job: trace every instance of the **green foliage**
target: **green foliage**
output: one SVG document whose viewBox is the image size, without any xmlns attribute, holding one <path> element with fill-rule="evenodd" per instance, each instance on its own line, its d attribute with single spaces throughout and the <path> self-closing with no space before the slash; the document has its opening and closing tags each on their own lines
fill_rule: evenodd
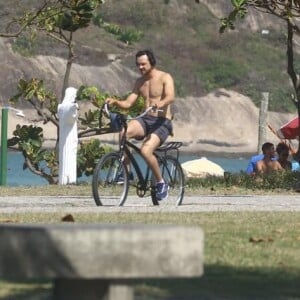
<svg viewBox="0 0 300 300">
<path fill-rule="evenodd" d="M 230 58 L 226 58 L 226 60 L 224 56 L 219 56 L 215 57 L 212 57 L 208 64 L 198 65 L 197 67 L 199 70 L 198 75 L 204 83 L 204 87 L 207 92 L 210 92 L 220 86 L 227 88 L 237 85 L 247 74 L 247 68 L 235 60 Z"/>
<path fill-rule="evenodd" d="M 11 146 L 18 145 L 18 149 L 22 152 L 25 158 L 25 162 L 23 166 L 24 169 L 28 168 L 29 166 L 34 169 L 36 173 L 38 173 L 43 177 L 49 181 L 49 183 L 55 183 L 58 175 L 58 164 L 56 155 L 55 151 L 48 150 L 42 149 L 43 139 L 43 128 L 30 125 L 22 125 L 24 126 L 17 125 L 16 129 L 13 133 L 14 137 L 8 141 L 8 145 Z M 44 162 L 46 162 L 47 170 L 45 168 Z"/>
<path fill-rule="evenodd" d="M 294 93 L 291 87 L 289 88 L 283 87 L 273 88 L 269 96 L 269 103 L 268 108 L 270 111 L 294 113 L 296 109 L 296 107 L 293 101 L 293 97 L 292 97 Z M 257 107 L 260 107 L 262 96 L 263 89 L 258 90 L 256 85 L 252 84 L 248 84 L 250 85 L 244 88 L 244 94 L 252 99 L 254 103 Z M 264 89 L 267 91 L 271 89 L 271 88 L 272 87 Z"/>
<path fill-rule="evenodd" d="M 36 98 L 38 101 L 43 102 L 48 99 L 52 99 L 56 100 L 56 98 L 54 94 L 50 91 L 45 88 L 43 80 L 35 79 L 37 78 L 33 78 L 28 82 L 21 78 L 17 87 L 19 93 L 14 97 L 13 96 L 12 100 L 16 100 L 21 96 L 26 100 L 32 100 L 32 98 Z"/>
<path fill-rule="evenodd" d="M 19 18 L 15 18 L 14 23 L 18 25 L 21 29 L 17 35 L 15 46 L 16 50 L 23 51 L 32 47 L 33 41 L 36 37 L 37 33 L 46 32 L 58 41 L 65 45 L 68 51 L 68 56 L 67 67 L 64 80 L 63 89 L 67 86 L 71 67 L 74 58 L 72 33 L 78 30 L 89 26 L 94 17 L 95 9 L 104 1 L 100 0 L 77 0 L 59 1 L 53 3 L 52 1 L 46 2 L 41 6 L 34 7 L 24 11 L 23 16 Z M 42 150 L 43 138 L 42 129 L 39 127 L 18 125 L 14 132 L 14 136 L 9 142 L 10 146 L 17 146 L 22 151 L 25 158 L 24 168 L 28 168 L 33 172 L 44 177 L 50 183 L 57 183 L 58 169 L 58 163 L 56 151 Z M 22 79 L 19 81 L 17 94 L 12 97 L 9 101 L 15 104 L 21 99 L 27 101 L 35 108 L 37 112 L 43 119 L 45 123 L 51 121 L 55 126 L 59 127 L 57 112 L 58 104 L 58 100 L 56 96 L 45 88 L 43 80 L 34 78 L 28 81 Z M 110 95 L 100 92 L 96 87 L 87 87 L 81 86 L 77 94 L 77 100 L 84 101 L 89 101 L 97 108 L 94 110 L 90 110 L 83 115 L 78 118 L 85 127 L 92 128 L 99 126 L 99 107 L 103 106 L 104 100 Z M 96 139 L 89 142 L 81 144 L 78 153 L 78 176 L 87 175 L 91 175 L 96 161 L 108 150 L 104 147 L 100 147 L 100 142 Z M 141 39 L 142 32 L 132 29 L 122 29 L 116 25 L 101 24 L 108 30 L 125 43 L 130 44 Z M 139 99 L 130 112 L 135 113 L 143 107 L 143 103 Z M 70 31 L 69 37 L 62 31 Z M 46 162 L 47 171 L 44 167 Z M 22 34 L 24 30 L 25 35 Z"/>
<path fill-rule="evenodd" d="M 237 186 L 242 186 L 249 189 L 264 190 L 273 190 L 280 189 L 289 190 L 293 190 L 300 179 L 300 172 L 285 171 L 283 172 L 276 172 L 255 177 L 246 174 L 242 174 L 234 176 L 235 175 L 229 175 L 226 180 L 227 180 L 226 185 L 230 185 L 230 182 Z"/>
<path fill-rule="evenodd" d="M 97 6 L 104 1 L 98 0 L 99 1 L 93 0 L 72 0 L 67 4 L 65 9 L 58 16 L 57 20 L 56 25 L 60 28 L 67 31 L 74 32 L 79 29 L 89 26 L 93 18 L 93 13 Z"/>
<path fill-rule="evenodd" d="M 22 55 L 22 56 L 29 57 L 34 55 L 35 53 L 35 45 L 34 41 L 26 36 L 19 36 L 21 37 L 17 37 L 12 44 L 12 50 Z"/>
<path fill-rule="evenodd" d="M 182 81 L 178 79 L 175 79 L 174 82 L 176 94 L 176 97 L 183 97 L 188 94 L 187 93 L 187 92 L 184 85 Z"/>
<path fill-rule="evenodd" d="M 29 81 L 22 79 L 20 79 L 17 88 L 17 94 L 13 96 L 8 101 L 15 104 L 21 99 L 22 99 L 28 102 L 32 105 L 38 110 L 39 114 L 41 114 L 44 108 L 47 108 L 53 117 L 57 113 L 58 101 L 56 96 L 44 86 L 43 80 L 35 79 L 37 78 L 33 78 Z M 44 119 L 48 119 L 45 112 Z M 57 124 L 54 122 L 55 126 Z"/>
<path fill-rule="evenodd" d="M 276 172 L 269 174 L 264 174 L 260 176 L 251 176 L 243 172 L 237 174 L 225 173 L 224 177 L 211 176 L 204 178 L 190 178 L 187 183 L 190 188 L 193 189 L 201 187 L 206 188 L 210 188 L 215 191 L 218 188 L 231 188 L 235 187 L 248 189 L 251 190 L 276 190 L 280 189 L 285 190 L 293 190 L 299 184 L 300 180 L 300 172 L 285 171 L 283 172 Z"/>
<path fill-rule="evenodd" d="M 112 150 L 110 147 L 106 146 L 101 146 L 100 141 L 97 139 L 93 139 L 87 143 L 81 143 L 77 155 L 77 176 L 80 177 L 84 175 L 88 176 L 92 175 L 94 169 L 98 160 L 106 153 Z"/>
<path fill-rule="evenodd" d="M 113 35 L 119 40 L 125 43 L 130 45 L 134 43 L 139 42 L 143 37 L 143 32 L 135 27 L 130 26 L 124 26 L 126 25 L 121 26 L 115 23 L 109 22 L 106 21 L 107 16 L 103 10 L 101 10 L 101 12 L 96 16 L 95 16 L 93 20 L 94 24 L 102 28 L 107 32 Z"/>
<path fill-rule="evenodd" d="M 87 27 L 91 22 L 93 17 L 93 13 L 96 8 L 104 1 L 100 0 L 70 0 L 68 1 L 57 1 L 55 4 L 50 1 L 44 5 L 42 9 L 26 10 L 21 18 L 17 22 L 27 30 L 35 27 L 39 30 L 43 30 L 49 32 L 53 32 L 57 33 L 58 29 L 67 31 L 74 32 L 79 29 Z"/>
<path fill-rule="evenodd" d="M 268 2 L 264 1 L 240 0 L 231 0 L 232 10 L 227 17 L 221 20 L 220 32 L 222 33 L 227 29 L 234 29 L 239 19 L 243 19 L 248 12 L 247 8 L 255 9 L 263 13 L 272 15 L 279 19 L 285 21 L 286 27 L 285 29 L 288 40 L 285 35 L 283 40 L 283 35 L 276 33 L 272 37 L 273 45 L 277 44 L 276 46 L 282 48 L 282 44 L 284 44 L 284 48 L 287 48 L 286 56 L 288 75 L 289 75 L 294 89 L 293 93 L 290 92 L 290 89 L 283 90 L 282 84 L 279 84 L 280 88 L 276 87 L 271 97 L 272 102 L 271 102 L 270 109 L 275 108 L 276 111 L 283 111 L 283 106 L 285 111 L 294 111 L 296 108 L 291 105 L 292 101 L 287 101 L 281 102 L 284 98 L 289 99 L 292 93 L 295 99 L 299 98 L 299 85 L 295 83 L 298 70 L 296 60 L 296 56 L 293 49 L 293 31 L 298 32 L 299 28 L 296 21 L 299 16 L 299 1 L 288 1 L 289 4 L 283 5 L 281 0 Z M 275 80 L 275 72 L 270 72 L 270 70 L 265 68 L 265 61 L 262 59 L 268 59 L 275 54 L 274 47 L 268 51 L 268 55 L 261 55 L 261 50 L 263 49 L 260 44 L 256 43 L 256 47 L 251 47 L 255 53 L 256 50 L 259 54 L 258 57 L 262 62 L 257 64 L 260 69 L 265 69 L 264 73 L 270 82 L 278 80 L 278 74 Z M 267 80 L 263 77 L 262 84 L 266 84 Z M 271 43 L 271 38 L 267 36 L 267 40 Z M 286 105 L 279 104 L 284 102 L 289 103 Z M 293 28 L 294 29 L 289 31 L 289 28 Z M 254 91 L 250 91 L 250 94 L 255 92 Z M 256 98 L 254 102 L 258 102 Z M 267 90 L 268 86 L 264 88 Z"/>
<path fill-rule="evenodd" d="M 235 78 L 230 78 L 234 84 L 226 87 L 251 97 L 259 107 L 262 92 L 269 92 L 272 99 L 269 103 L 270 110 L 285 112 L 294 112 L 293 104 L 289 101 L 283 101 L 289 93 L 291 84 L 286 72 L 286 56 L 285 45 L 286 37 L 284 28 L 270 28 L 270 34 L 266 35 L 239 28 L 239 32 L 233 31 L 225 35 L 219 35 L 216 29 L 220 24 L 218 19 L 202 4 L 195 5 L 192 1 L 185 3 L 181 0 L 175 7 L 170 0 L 170 5 L 165 5 L 164 1 L 154 1 L 126 0 L 122 1 L 106 1 L 99 9 L 95 10 L 97 15 L 93 20 L 95 24 L 116 24 L 121 28 L 132 28 L 143 33 L 143 37 L 135 48 L 140 48 L 149 45 L 155 50 L 159 65 L 174 76 L 177 97 L 196 96 L 203 96 L 211 87 L 222 88 L 222 84 L 207 66 L 218 56 L 220 63 L 228 58 L 235 64 L 225 68 L 233 70 L 230 74 L 235 74 L 235 66 L 248 70 L 237 84 Z M 100 58 L 98 51 L 93 52 L 92 48 L 103 50 L 103 59 L 106 59 L 105 53 L 119 53 L 125 59 L 121 62 L 132 69 L 132 58 L 129 54 L 132 50 L 127 47 L 120 49 L 114 41 L 115 36 L 106 33 L 97 26 L 91 26 L 82 33 L 79 29 L 74 36 L 74 42 L 91 47 L 87 64 L 101 65 L 105 62 Z M 49 39 L 43 40 L 39 37 L 35 43 L 39 43 L 36 52 L 40 54 L 63 56 L 65 52 Z M 87 63 L 85 48 L 76 47 L 76 62 Z M 299 55 L 295 52 L 295 62 L 299 61 Z M 277 89 L 287 90 L 283 93 Z M 200 68 L 194 66 L 206 66 Z M 202 72 L 210 74 L 199 74 Z"/>
<path fill-rule="evenodd" d="M 110 97 L 121 100 L 126 98 L 130 94 L 126 94 L 122 96 L 110 95 L 107 93 L 99 91 L 97 87 L 91 86 L 81 86 L 78 91 L 76 96 L 77 100 L 82 101 L 90 101 L 96 108 L 101 108 L 105 102 L 106 98 Z M 133 116 L 140 114 L 144 109 L 145 106 L 143 97 L 139 97 L 132 107 L 131 107 L 129 111 L 121 110 L 120 108 L 112 107 L 112 111 L 115 112 L 127 113 Z M 80 117 L 80 120 L 85 124 L 97 122 L 99 118 L 99 114 L 97 112 L 89 110 L 85 115 L 84 118 Z"/>
<path fill-rule="evenodd" d="M 282 101 L 289 97 L 290 93 L 288 88 L 290 84 L 287 76 L 283 76 L 285 65 L 283 58 L 285 54 L 282 50 L 282 44 L 285 40 L 284 34 L 275 32 L 263 38 L 258 34 L 252 34 L 243 30 L 243 35 L 232 33 L 229 38 L 215 33 L 218 20 L 201 4 L 196 7 L 189 3 L 184 3 L 185 9 L 181 10 L 182 1 L 178 5 L 161 5 L 172 1 L 116 1 L 106 1 L 96 19 L 89 14 L 102 1 L 92 1 L 76 0 L 64 1 L 60 0 L 55 2 L 49 0 L 44 10 L 37 14 L 37 10 L 25 12 L 19 23 L 23 27 L 30 30 L 25 39 L 20 37 L 20 49 L 28 47 L 30 51 L 34 51 L 34 42 L 29 39 L 34 39 L 38 32 L 45 31 L 52 36 L 56 34 L 65 44 L 72 45 L 76 41 L 67 37 L 63 29 L 80 32 L 79 24 L 83 28 L 93 20 L 96 24 L 119 24 L 112 28 L 112 32 L 120 36 L 124 35 L 123 41 L 128 42 L 143 39 L 141 45 L 149 44 L 155 49 L 159 49 L 158 60 L 174 77 L 178 96 L 197 95 L 216 88 L 225 87 L 237 90 L 242 93 L 246 92 L 256 98 L 256 104 L 260 103 L 261 91 L 270 91 L 270 109 L 288 110 L 283 104 L 291 101 Z M 29 103 L 33 103 L 47 122 L 49 118 L 45 111 L 49 109 L 54 121 L 57 120 L 57 98 L 44 87 L 43 81 L 35 79 L 31 81 L 20 81 L 18 89 L 18 95 L 12 97 L 12 102 L 22 98 Z M 83 44 L 102 49 L 102 45 L 111 44 L 111 36 L 106 40 L 104 35 L 99 38 L 99 32 L 92 26 L 77 39 Z M 95 87 L 88 87 L 82 94 L 82 98 L 78 95 L 78 100 L 85 101 L 92 101 L 96 108 L 100 108 L 108 94 L 97 91 Z M 99 110 L 91 110 L 84 116 L 80 116 L 81 125 L 93 128 L 98 126 Z M 47 40 L 47 51 L 51 51 L 51 55 L 62 55 L 63 51 Z M 133 115 L 139 112 L 144 107 L 142 98 L 129 113 Z M 235 7 L 242 7 L 244 1 L 234 1 Z M 39 1 L 32 1 L 34 8 L 41 6 Z M 79 7 L 88 3 L 89 7 Z M 130 28 L 129 32 L 121 28 Z M 122 54 L 128 54 L 125 49 Z M 129 63 L 126 58 L 123 63 Z M 80 21 L 74 20 L 79 16 Z M 5 5 L 11 5 L 10 1 Z M 184 22 L 188 21 L 188 27 Z M 142 36 L 142 32 L 148 33 Z M 299 58 L 295 52 L 295 58 Z M 93 65 L 98 61 L 92 61 Z"/>
<path fill-rule="evenodd" d="M 110 95 L 107 93 L 99 91 L 97 87 L 93 86 L 85 86 L 81 85 L 77 92 L 76 99 L 80 101 L 91 101 L 91 102 L 95 107 L 99 108 L 104 104 L 106 97 L 107 99 Z"/>
<path fill-rule="evenodd" d="M 85 127 L 94 128 L 98 128 L 99 126 L 99 108 L 101 108 L 105 102 L 105 99 L 109 97 L 109 94 L 105 93 L 103 93 L 93 86 L 82 86 L 78 89 L 76 99 L 79 101 L 91 102 L 97 109 L 92 110 L 90 109 L 82 115 L 80 115 L 78 119 L 81 123 L 81 125 L 84 125 Z"/>
<path fill-rule="evenodd" d="M 26 160 L 23 166 L 24 170 L 29 167 L 27 162 L 29 162 L 31 167 L 33 167 L 35 171 L 51 183 L 57 183 L 58 179 L 58 160 L 56 151 L 42 149 L 43 139 L 43 130 L 41 127 L 22 125 L 24 126 L 17 125 L 16 129 L 13 133 L 14 137 L 8 140 L 8 144 L 10 147 L 18 145 L 18 149 L 22 152 Z M 101 146 L 99 140 L 94 139 L 88 142 L 81 143 L 78 150 L 77 161 L 77 174 L 79 178 L 84 175 L 88 176 L 91 175 L 98 159 L 104 154 L 111 150 L 108 146 Z"/>
<path fill-rule="evenodd" d="M 22 152 L 25 158 L 24 168 L 30 167 L 33 172 L 42 176 L 52 184 L 58 182 L 58 159 L 55 151 L 45 150 L 42 149 L 43 139 L 43 129 L 39 127 L 23 125 L 23 126 L 18 125 L 14 133 L 14 137 L 8 141 L 10 147 L 18 145 L 18 149 Z M 20 80 L 18 87 L 18 94 L 12 97 L 11 101 L 15 103 L 21 98 L 33 103 L 37 100 L 36 106 L 41 112 L 43 108 L 44 102 L 48 103 L 47 108 L 53 114 L 56 120 L 57 108 L 58 104 L 57 99 L 53 94 L 47 91 L 44 87 L 43 81 L 35 79 L 30 81 Z M 111 149 L 106 146 L 101 146 L 99 140 L 92 140 L 86 143 L 81 143 L 78 150 L 77 163 L 77 172 L 78 177 L 91 175 L 98 159 L 105 153 Z M 78 101 L 90 101 L 97 109 L 85 112 L 84 116 L 80 116 L 81 125 L 90 128 L 95 128 L 99 127 L 99 107 L 103 106 L 105 99 L 110 95 L 100 91 L 94 86 L 89 87 L 83 86 L 79 89 L 76 97 Z M 144 100 L 140 97 L 133 106 L 128 113 L 135 115 L 140 113 L 144 108 Z M 114 110 L 125 113 L 119 109 Z"/>
<path fill-rule="evenodd" d="M 91 128 L 97 128 L 99 125 L 99 110 L 93 110 L 89 109 L 88 111 L 84 113 L 84 116 L 80 116 L 79 115 L 78 120 L 82 123 L 80 124 Z"/>
<path fill-rule="evenodd" d="M 142 39 L 143 35 L 144 34 L 140 31 L 133 28 L 122 28 L 118 25 L 116 24 L 112 24 L 104 23 L 100 26 L 103 27 L 105 31 L 114 35 L 115 35 L 117 39 L 125 43 L 130 45 L 134 43 L 138 42 Z"/>
<path fill-rule="evenodd" d="M 156 29 L 161 27 L 166 21 L 166 17 L 170 7 L 169 6 L 166 0 L 162 1 L 152 0 L 142 1 L 137 0 L 133 1 L 118 1 L 117 5 L 112 1 L 108 1 L 101 7 L 101 11 L 97 17 L 96 16 L 96 21 L 99 26 L 99 22 L 103 22 L 115 24 L 119 24 L 126 27 L 128 25 L 138 28 L 143 31 L 151 27 Z"/>
<path fill-rule="evenodd" d="M 18 52 L 23 55 L 28 56 L 34 54 L 36 39 L 46 33 L 47 36 L 67 45 L 71 55 L 73 50 L 72 33 L 78 30 L 89 26 L 92 22 L 95 10 L 103 3 L 103 0 L 70 0 L 66 1 L 62 0 L 56 1 L 47 1 L 43 4 L 33 3 L 31 5 L 27 5 L 21 16 L 15 17 L 13 21 L 10 21 L 10 27 L 13 27 L 12 24 L 17 28 L 19 28 L 19 32 L 15 34 L 17 38 L 13 44 L 13 50 Z M 66 31 L 70 33 L 68 37 Z"/>
<path fill-rule="evenodd" d="M 140 114 L 140 113 L 144 111 L 145 107 L 145 102 L 143 97 L 139 97 L 132 107 L 131 108 L 129 112 L 130 116 L 133 117 Z"/>
<path fill-rule="evenodd" d="M 287 88 L 279 87 L 276 89 L 274 89 L 270 95 L 269 109 L 272 111 L 283 112 L 287 112 L 291 113 L 295 112 L 296 107 L 294 101 L 293 103 L 293 98 L 294 92 L 291 87 L 290 89 Z"/>
<path fill-rule="evenodd" d="M 13 132 L 14 138 L 10 139 L 8 143 L 9 146 L 13 146 L 19 143 L 19 147 L 20 146 L 22 150 L 27 150 L 25 149 L 32 147 L 29 145 L 33 145 L 32 149 L 40 149 L 42 145 L 43 139 L 43 130 L 41 127 L 37 127 L 32 125 L 26 126 L 28 125 L 23 125 L 22 127 L 18 124 Z M 30 154 L 35 151 L 29 151 Z"/>
<path fill-rule="evenodd" d="M 222 33 L 228 28 L 231 29 L 235 29 L 235 27 L 234 23 L 236 22 L 237 18 L 243 19 L 246 16 L 247 12 L 247 0 L 231 0 L 231 1 L 233 8 L 228 17 L 224 18 L 221 19 L 221 25 L 219 30 L 221 34 Z"/>
</svg>

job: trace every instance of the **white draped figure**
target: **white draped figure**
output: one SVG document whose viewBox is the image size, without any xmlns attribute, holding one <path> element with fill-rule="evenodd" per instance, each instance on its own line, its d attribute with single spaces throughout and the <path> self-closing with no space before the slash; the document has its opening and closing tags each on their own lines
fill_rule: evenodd
<svg viewBox="0 0 300 300">
<path fill-rule="evenodd" d="M 65 90 L 65 96 L 62 103 L 58 105 L 59 129 L 59 184 L 63 185 L 68 184 L 76 183 L 77 177 L 77 150 L 78 142 L 77 127 L 78 105 L 75 101 L 76 101 L 76 97 L 77 89 L 70 87 Z"/>
</svg>

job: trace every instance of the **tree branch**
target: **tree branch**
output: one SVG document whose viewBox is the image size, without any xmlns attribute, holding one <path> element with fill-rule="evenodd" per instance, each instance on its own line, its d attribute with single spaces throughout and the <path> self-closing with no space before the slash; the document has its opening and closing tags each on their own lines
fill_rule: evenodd
<svg viewBox="0 0 300 300">
<path fill-rule="evenodd" d="M 36 169 L 32 164 L 30 160 L 25 151 L 23 151 L 24 159 L 25 157 L 25 162 L 27 166 L 31 172 L 44 178 L 50 183 L 48 184 L 57 184 L 57 179 L 50 175 L 46 173 L 41 170 Z"/>
<path fill-rule="evenodd" d="M 44 122 L 47 123 L 49 121 L 53 123 L 56 127 L 59 127 L 59 122 L 54 118 L 38 106 L 34 101 L 30 100 L 29 99 L 30 104 L 35 108 L 39 116 L 41 116 Z"/>
<path fill-rule="evenodd" d="M 16 37 L 20 35 L 28 26 L 32 25 L 33 21 L 38 17 L 47 5 L 47 2 L 44 2 L 44 5 L 43 5 L 38 9 L 36 13 L 32 15 L 32 16 L 28 21 L 23 24 L 17 32 L 13 33 L 0 33 L 0 37 L 6 37 L 4 38 L 12 37 Z M 8 24 L 7 29 L 8 31 L 8 29 L 11 24 L 16 23 L 20 24 L 22 19 L 23 18 L 19 18 L 19 19 L 12 22 Z"/>
<path fill-rule="evenodd" d="M 79 132 L 78 133 L 78 138 L 89 137 L 99 135 L 110 133 L 111 133 L 111 129 L 109 128 L 88 128 L 90 129 L 83 130 Z"/>
</svg>

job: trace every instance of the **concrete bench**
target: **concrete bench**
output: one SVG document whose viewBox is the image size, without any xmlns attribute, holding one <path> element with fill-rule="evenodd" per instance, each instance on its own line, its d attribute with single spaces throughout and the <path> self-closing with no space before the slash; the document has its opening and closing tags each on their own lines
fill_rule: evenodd
<svg viewBox="0 0 300 300">
<path fill-rule="evenodd" d="M 203 234 L 201 228 L 169 225 L 147 225 L 85 224 L 65 224 L 24 225 L 0 225 L 0 278 L 8 280 L 41 279 L 49 279 L 54 281 L 54 287 L 53 291 L 55 300 L 97 300 L 101 299 L 118 300 L 130 300 L 134 298 L 132 284 L 135 280 L 150 278 L 185 278 L 202 276 L 203 270 Z"/>
</svg>

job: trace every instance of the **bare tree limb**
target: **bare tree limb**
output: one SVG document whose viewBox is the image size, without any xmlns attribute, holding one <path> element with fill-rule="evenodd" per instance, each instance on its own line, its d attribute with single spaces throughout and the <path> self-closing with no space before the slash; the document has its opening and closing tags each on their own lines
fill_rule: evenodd
<svg viewBox="0 0 300 300">
<path fill-rule="evenodd" d="M 33 166 L 29 158 L 26 154 L 27 153 L 23 151 L 23 154 L 25 158 L 25 162 L 27 166 L 31 172 L 44 178 L 48 181 L 49 184 L 57 184 L 57 179 L 41 170 L 38 169 Z"/>
</svg>

